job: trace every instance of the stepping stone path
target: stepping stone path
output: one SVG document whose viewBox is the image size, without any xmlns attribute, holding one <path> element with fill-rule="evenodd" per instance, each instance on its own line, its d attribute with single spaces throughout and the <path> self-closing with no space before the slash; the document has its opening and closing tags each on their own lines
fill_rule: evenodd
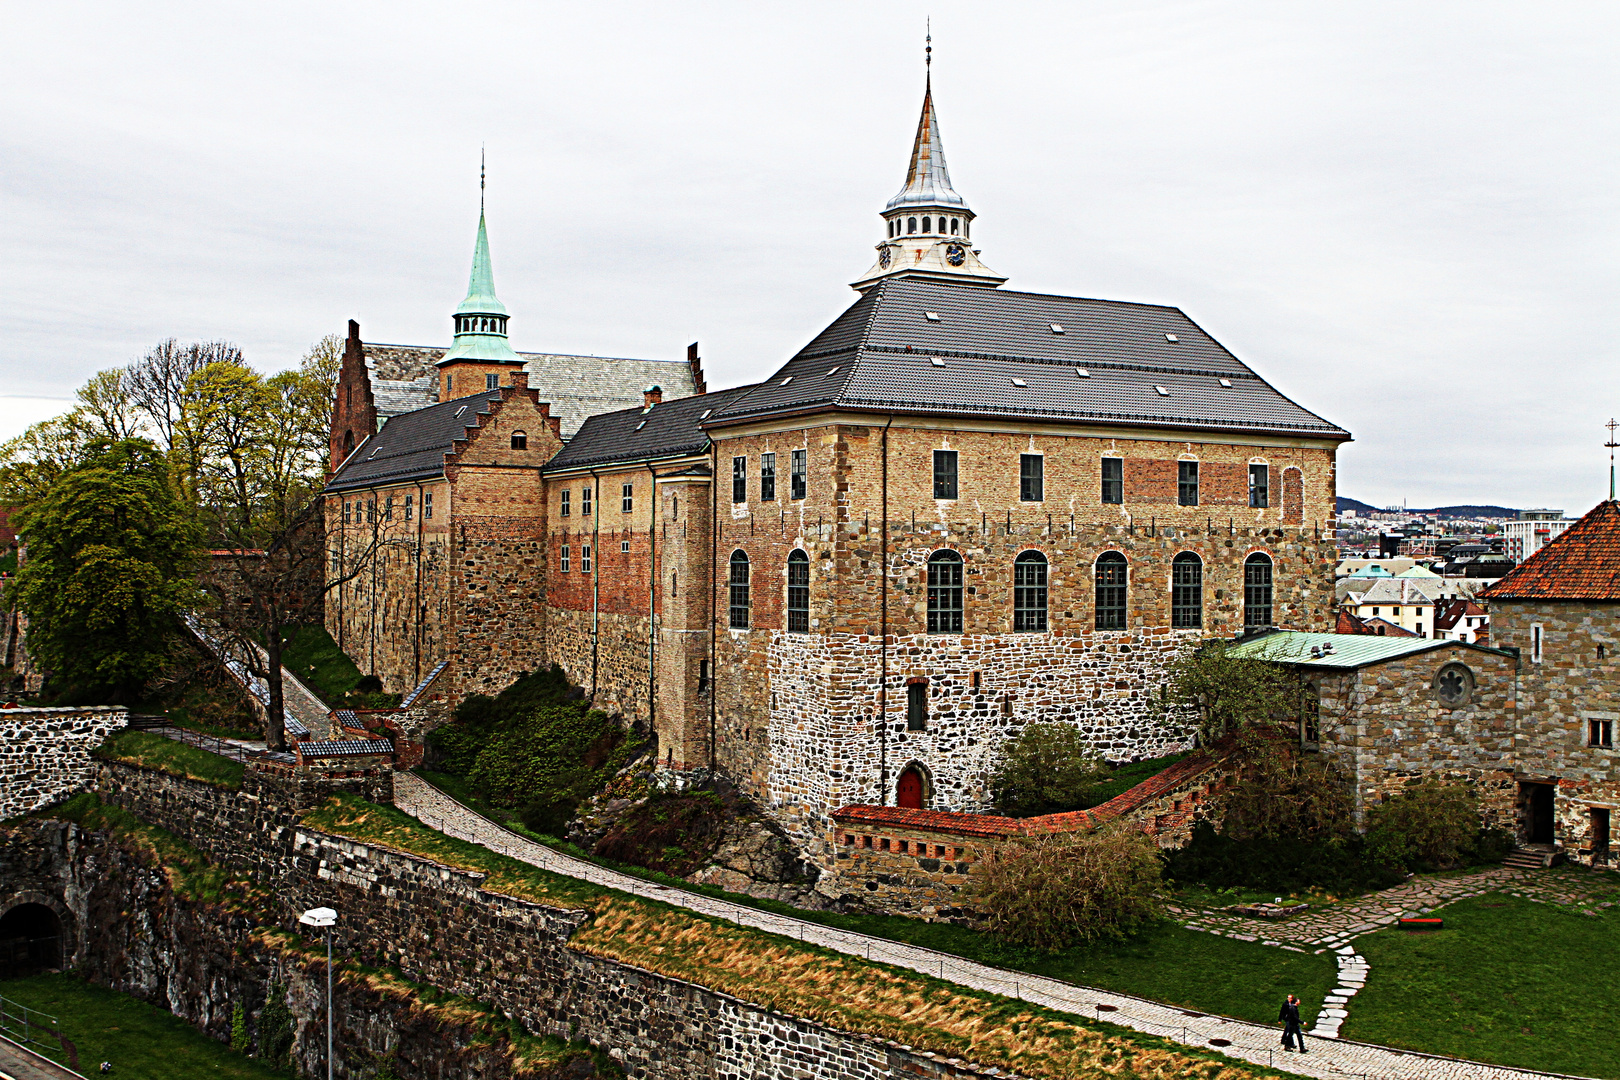
<svg viewBox="0 0 1620 1080">
<path fill-rule="evenodd" d="M 1337 986 L 1327 994 L 1317 1020 L 1309 1033 L 1320 1038 L 1338 1038 L 1339 1029 L 1348 1015 L 1349 1001 L 1364 987 L 1370 968 L 1365 958 L 1356 953 L 1353 947 L 1345 946 L 1336 950 L 1339 977 Z"/>
<path fill-rule="evenodd" d="M 1305 1056 L 1281 1051 L 1280 1028 L 1182 1009 L 1141 998 L 989 966 L 944 953 L 830 927 L 660 885 L 562 853 L 505 829 L 452 799 L 409 772 L 395 772 L 395 806 L 447 834 L 556 873 L 871 960 L 1076 1015 L 1100 1019 L 1191 1046 L 1214 1049 L 1233 1058 L 1323 1080 L 1521 1080 L 1559 1075 L 1516 1069 L 1329 1038 L 1316 1039 Z M 1332 996 L 1348 1001 L 1365 983 L 1369 968 L 1352 947 L 1337 949 L 1340 981 Z M 1348 1010 L 1330 1005 L 1311 1032 L 1320 1036 L 1335 1035 Z M 1280 926 L 1266 925 L 1264 935 L 1229 935 L 1296 951 L 1317 951 L 1281 941 Z"/>
</svg>

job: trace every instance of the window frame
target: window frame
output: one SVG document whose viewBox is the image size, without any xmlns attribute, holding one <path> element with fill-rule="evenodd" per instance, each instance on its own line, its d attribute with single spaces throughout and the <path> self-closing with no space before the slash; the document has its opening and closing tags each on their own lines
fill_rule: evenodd
<svg viewBox="0 0 1620 1080">
<path fill-rule="evenodd" d="M 628 482 L 621 485 L 621 512 L 627 514 L 633 512 L 634 502 L 634 486 L 633 482 Z"/>
<path fill-rule="evenodd" d="M 739 548 L 733 551 L 728 561 L 728 628 L 734 630 L 749 630 L 751 620 L 751 564 L 746 552 Z"/>
<path fill-rule="evenodd" d="M 515 450 L 527 450 L 526 434 L 525 430 L 519 429 L 512 432 L 510 438 L 510 449 Z"/>
<path fill-rule="evenodd" d="M 1021 502 L 1044 502 L 1044 455 L 1036 453 L 1024 453 L 1020 455 L 1019 496 Z"/>
<path fill-rule="evenodd" d="M 1269 508 L 1269 465 L 1264 463 L 1251 463 L 1249 467 L 1249 508 Z"/>
<path fill-rule="evenodd" d="M 1588 739 L 1587 746 L 1591 748 L 1613 749 L 1613 721 L 1609 719 L 1595 718 L 1588 718 Z"/>
<path fill-rule="evenodd" d="M 906 731 L 911 732 L 924 732 L 928 729 L 929 709 L 929 682 L 925 679 L 907 683 L 907 702 Z"/>
<path fill-rule="evenodd" d="M 567 544 L 560 545 L 560 573 L 571 573 L 571 547 Z"/>
<path fill-rule="evenodd" d="M 960 553 L 950 548 L 941 548 L 931 554 L 927 562 L 926 578 L 927 588 L 927 634 L 963 634 L 965 622 L 965 610 L 964 561 Z"/>
<path fill-rule="evenodd" d="M 1171 590 L 1171 629 L 1202 629 L 1203 572 L 1205 563 L 1197 553 L 1185 551 L 1177 554 L 1172 561 Z"/>
<path fill-rule="evenodd" d="M 433 518 L 433 491 L 425 491 L 423 499 L 423 520 L 429 520 Z"/>
<path fill-rule="evenodd" d="M 810 589 L 810 564 L 808 554 L 801 549 L 794 549 L 788 555 L 786 579 L 786 630 L 791 633 L 808 633 L 810 629 L 809 593 Z"/>
<path fill-rule="evenodd" d="M 1199 462 L 1195 460 L 1178 460 L 1177 497 L 1177 504 L 1181 506 L 1198 506 L 1200 494 L 1199 487 Z"/>
<path fill-rule="evenodd" d="M 1104 456 L 1101 460 L 1101 502 L 1105 505 L 1123 505 L 1123 458 Z M 1118 474 L 1110 477 L 1110 472 Z"/>
<path fill-rule="evenodd" d="M 1050 572 L 1049 560 L 1043 552 L 1031 549 L 1021 552 L 1015 557 L 1013 571 L 1013 632 L 1018 633 L 1043 633 L 1049 629 L 1048 587 Z"/>
<path fill-rule="evenodd" d="M 560 489 L 560 517 L 571 517 L 571 493 L 570 489 Z"/>
<path fill-rule="evenodd" d="M 1129 617 L 1129 561 L 1124 553 L 1114 550 L 1100 552 L 1094 562 L 1094 629 L 1101 631 L 1119 631 L 1128 629 Z"/>
<path fill-rule="evenodd" d="M 1274 561 L 1267 552 L 1253 552 L 1244 559 L 1244 585 L 1243 626 L 1245 631 L 1275 626 Z M 1264 582 L 1257 581 L 1258 571 L 1261 566 L 1265 567 Z M 1260 611 L 1264 611 L 1265 617 L 1262 621 L 1255 616 Z M 1263 589 L 1264 603 L 1259 603 L 1256 598 L 1261 595 Z"/>
<path fill-rule="evenodd" d="M 938 500 L 956 500 L 959 496 L 959 458 L 958 451 L 949 449 L 937 449 L 932 451 L 933 473 L 933 499 Z"/>
<path fill-rule="evenodd" d="M 760 454 L 760 501 L 765 502 L 776 501 L 776 474 L 775 463 L 776 455 L 773 451 Z"/>
<path fill-rule="evenodd" d="M 486 391 L 495 390 L 499 388 L 499 377 L 498 373 L 486 373 L 485 382 L 485 387 Z"/>
<path fill-rule="evenodd" d="M 592 545 L 582 543 L 580 547 L 580 572 L 586 574 L 592 573 L 593 568 L 592 563 L 593 554 Z"/>
<path fill-rule="evenodd" d="M 790 453 L 790 500 L 804 500 L 807 496 L 807 449 L 792 449 Z"/>
<path fill-rule="evenodd" d="M 414 507 L 413 502 L 414 496 L 410 494 L 404 495 L 403 514 L 403 520 L 407 522 L 413 521 Z"/>
<path fill-rule="evenodd" d="M 743 504 L 748 501 L 747 492 L 747 455 L 732 457 L 732 505 Z"/>
</svg>

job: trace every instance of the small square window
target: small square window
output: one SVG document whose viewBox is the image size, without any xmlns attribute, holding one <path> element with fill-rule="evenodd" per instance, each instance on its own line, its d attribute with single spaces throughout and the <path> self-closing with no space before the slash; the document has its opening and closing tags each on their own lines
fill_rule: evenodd
<svg viewBox="0 0 1620 1080">
<path fill-rule="evenodd" d="M 621 540 L 621 553 L 627 553 L 630 551 L 630 542 L 628 538 Z"/>
<path fill-rule="evenodd" d="M 494 390 L 498 388 L 499 382 L 499 375 L 494 373 L 490 373 L 485 375 L 486 390 Z"/>
<path fill-rule="evenodd" d="M 1613 724 L 1612 720 L 1598 720 L 1594 719 L 1588 721 L 1589 729 L 1589 746 L 1596 747 L 1610 748 L 1613 744 L 1612 738 Z"/>
</svg>

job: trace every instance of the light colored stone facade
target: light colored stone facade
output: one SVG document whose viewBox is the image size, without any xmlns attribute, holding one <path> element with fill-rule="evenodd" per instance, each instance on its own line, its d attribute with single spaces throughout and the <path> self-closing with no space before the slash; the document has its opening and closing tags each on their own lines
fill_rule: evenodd
<svg viewBox="0 0 1620 1080">
<path fill-rule="evenodd" d="M 0 708 L 0 820 L 25 814 L 59 800 L 86 787 L 95 775 L 95 763 L 90 753 L 110 735 L 127 724 L 129 711 L 124 707 Z"/>
</svg>

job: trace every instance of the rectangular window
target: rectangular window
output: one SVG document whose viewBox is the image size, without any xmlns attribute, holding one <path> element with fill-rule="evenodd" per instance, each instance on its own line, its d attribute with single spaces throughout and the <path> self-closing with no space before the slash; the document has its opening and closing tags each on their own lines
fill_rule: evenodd
<svg viewBox="0 0 1620 1080">
<path fill-rule="evenodd" d="M 621 511 L 624 513 L 630 513 L 633 509 L 633 484 L 629 483 L 624 483 L 621 488 Z"/>
<path fill-rule="evenodd" d="M 366 513 L 367 511 L 367 522 L 371 524 L 375 524 L 378 518 L 377 509 L 377 500 L 373 497 L 367 500 Z"/>
<path fill-rule="evenodd" d="M 747 499 L 747 456 L 735 456 L 733 460 L 732 485 L 732 502 L 736 504 L 745 503 Z"/>
<path fill-rule="evenodd" d="M 1533 624 L 1531 628 L 1531 661 L 1538 664 L 1542 662 L 1543 646 L 1543 629 L 1541 624 Z"/>
<path fill-rule="evenodd" d="M 791 451 L 791 478 L 790 497 L 794 500 L 802 500 L 806 498 L 807 486 L 807 450 L 799 449 Z"/>
<path fill-rule="evenodd" d="M 1184 506 L 1197 506 L 1199 502 L 1198 477 L 1198 461 L 1179 461 L 1178 466 L 1178 504 Z"/>
<path fill-rule="evenodd" d="M 385 521 L 393 521 L 394 497 L 390 496 L 385 499 L 384 514 L 383 516 Z"/>
<path fill-rule="evenodd" d="M 1044 502 L 1044 456 L 1036 454 L 1022 454 L 1020 460 L 1020 501 L 1029 502 Z"/>
<path fill-rule="evenodd" d="M 1103 504 L 1123 505 L 1123 459 L 1104 457 L 1101 462 L 1102 468 L 1101 496 Z"/>
<path fill-rule="evenodd" d="M 700 659 L 699 665 L 698 682 L 698 693 L 706 692 L 709 688 L 710 681 L 709 668 L 709 661 L 706 659 Z"/>
<path fill-rule="evenodd" d="M 486 374 L 486 390 L 494 390 L 498 388 L 498 374 L 492 373 Z"/>
<path fill-rule="evenodd" d="M 570 546 L 565 544 L 561 546 L 560 553 L 560 570 L 564 573 L 570 572 L 571 568 L 571 551 Z"/>
<path fill-rule="evenodd" d="M 350 501 L 345 500 L 342 505 L 342 520 L 343 524 L 347 525 L 351 523 L 351 505 Z"/>
<path fill-rule="evenodd" d="M 571 516 L 571 492 L 567 489 L 563 489 L 560 493 L 560 512 L 561 516 L 566 517 Z"/>
<path fill-rule="evenodd" d="M 581 498 L 580 503 L 582 516 L 589 517 L 592 515 L 592 506 L 593 490 L 589 487 L 585 487 L 581 489 Z"/>
<path fill-rule="evenodd" d="M 339 551 L 333 550 L 331 557 L 331 570 L 334 576 L 341 576 L 342 568 L 342 557 Z"/>
<path fill-rule="evenodd" d="M 1595 720 L 1589 720 L 1589 746 L 1598 747 L 1612 747 L 1612 734 L 1613 722 L 1609 720 Z"/>
<path fill-rule="evenodd" d="M 1269 470 L 1266 464 L 1250 464 L 1249 469 L 1249 507 L 1254 508 L 1265 508 L 1269 506 Z"/>
<path fill-rule="evenodd" d="M 433 492 L 425 492 L 423 502 L 423 515 L 424 519 L 433 519 Z"/>
<path fill-rule="evenodd" d="M 953 500 L 958 498 L 958 452 L 951 450 L 934 450 L 933 455 L 933 498 L 938 499 L 946 499 Z"/>
<path fill-rule="evenodd" d="M 760 463 L 760 501 L 775 501 L 776 497 L 775 492 L 776 474 L 775 461 L 776 455 L 772 453 L 762 453 Z"/>
<path fill-rule="evenodd" d="M 580 572 L 589 574 L 592 570 L 592 552 L 591 545 L 587 544 L 582 544 L 580 548 Z"/>
<path fill-rule="evenodd" d="M 789 632 L 809 633 L 809 561 L 803 552 L 796 551 L 790 554 L 787 566 L 787 628 Z"/>
<path fill-rule="evenodd" d="M 404 498 L 404 520 L 408 522 L 413 520 L 414 507 L 413 502 L 414 496 L 407 494 Z"/>
<path fill-rule="evenodd" d="M 926 683 L 912 683 L 907 688 L 907 731 L 923 731 L 927 730 L 928 710 L 928 687 Z"/>
<path fill-rule="evenodd" d="M 627 538 L 621 540 L 621 553 L 628 553 L 630 550 L 630 542 Z"/>
</svg>

